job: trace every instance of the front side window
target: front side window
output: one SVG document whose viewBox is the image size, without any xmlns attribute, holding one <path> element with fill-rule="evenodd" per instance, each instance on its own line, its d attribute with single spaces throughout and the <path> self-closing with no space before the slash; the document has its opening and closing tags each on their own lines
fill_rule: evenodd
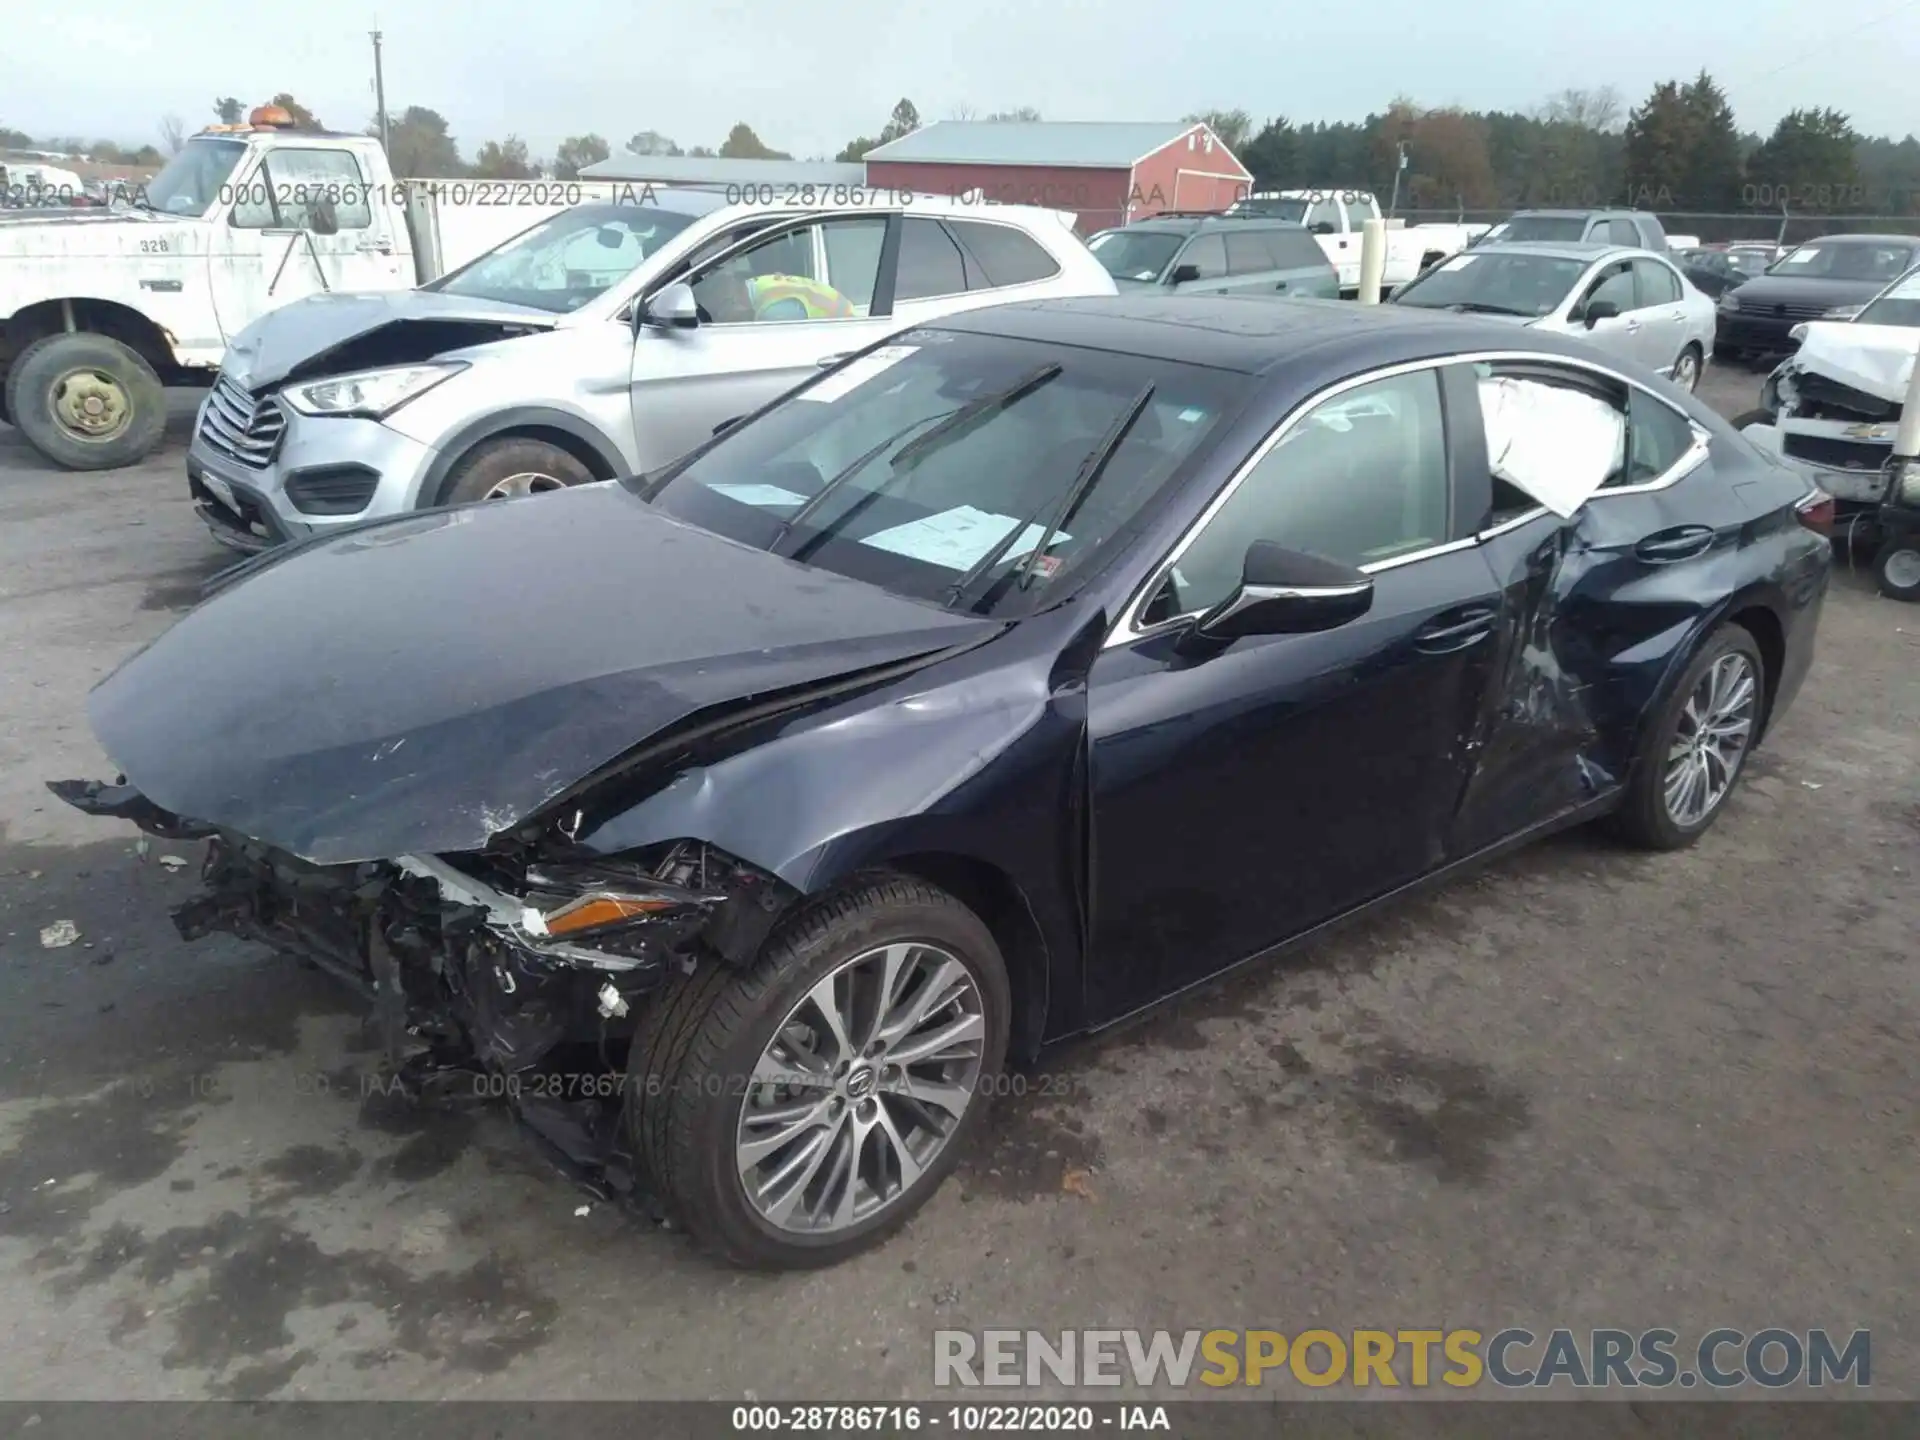
<svg viewBox="0 0 1920 1440">
<path fill-rule="evenodd" d="M 1561 306 L 1585 269 L 1585 261 L 1490 248 L 1453 256 L 1396 292 L 1393 303 L 1429 308 L 1536 317 L 1552 314 Z"/>
<path fill-rule="evenodd" d="M 144 194 L 146 206 L 162 213 L 187 217 L 202 217 L 217 200 L 226 198 L 223 192 L 234 169 L 244 154 L 246 147 L 241 141 L 196 139 L 188 142 L 146 186 Z"/>
<path fill-rule="evenodd" d="M 1183 236 L 1171 231 L 1123 228 L 1101 232 L 1089 241 L 1089 250 L 1115 280 L 1157 281 L 1180 248 Z"/>
<path fill-rule="evenodd" d="M 951 331 L 915 330 L 812 383 L 753 422 L 728 433 L 671 475 L 653 498 L 664 512 L 731 538 L 918 599 L 996 614 L 1018 613 L 1051 600 L 1113 550 L 1128 527 L 1147 513 L 1190 455 L 1242 404 L 1250 380 L 1237 374 L 1136 356 Z M 1105 466 L 1082 475 L 1089 456 L 1111 445 Z"/>
<path fill-rule="evenodd" d="M 1178 264 L 1182 266 L 1193 265 L 1196 269 L 1200 280 L 1223 279 L 1227 272 L 1225 247 L 1219 234 L 1210 234 L 1195 238 L 1180 255 Z"/>
<path fill-rule="evenodd" d="M 1249 545 L 1264 540 L 1359 567 L 1441 544 L 1448 538 L 1450 493 L 1446 435 L 1437 372 L 1421 370 L 1368 383 L 1324 400 L 1303 415 L 1257 463 L 1173 565 L 1165 583 L 1142 614 L 1150 621 L 1206 610 L 1232 594 L 1240 582 Z"/>
<path fill-rule="evenodd" d="M 522 305 L 552 312 L 569 312 L 591 301 L 631 273 L 634 267 L 657 252 L 690 223 L 692 216 L 653 207 L 606 204 L 578 206 L 556 213 L 425 288 L 448 294 Z"/>
<path fill-rule="evenodd" d="M 718 324 L 758 323 L 859 318 L 867 313 L 877 277 L 885 217 L 866 216 L 808 224 L 772 233 L 700 273 L 690 282 L 703 322 Z M 815 238 L 830 257 L 838 250 L 846 262 L 829 278 L 816 272 Z"/>
<path fill-rule="evenodd" d="M 1623 262 L 1606 269 L 1588 291 L 1580 308 L 1584 311 L 1601 302 L 1612 304 L 1621 315 L 1637 307 L 1636 284 L 1630 264 Z"/>
<path fill-rule="evenodd" d="M 289 230 L 315 230 L 315 216 L 330 210 L 335 221 L 331 229 L 342 231 L 364 230 L 373 224 L 367 188 L 355 157 L 343 150 L 287 148 L 268 153 L 252 180 L 241 186 L 229 221 L 234 228 Z"/>
</svg>

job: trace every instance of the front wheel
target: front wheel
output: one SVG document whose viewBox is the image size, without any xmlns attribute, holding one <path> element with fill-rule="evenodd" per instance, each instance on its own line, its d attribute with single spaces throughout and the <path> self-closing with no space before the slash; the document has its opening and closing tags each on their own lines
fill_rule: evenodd
<svg viewBox="0 0 1920 1440">
<path fill-rule="evenodd" d="M 1909 535 L 1886 541 L 1875 561 L 1875 577 L 1881 593 L 1891 598 L 1909 602 L 1920 602 L 1920 535 Z"/>
<path fill-rule="evenodd" d="M 479 444 L 456 464 L 444 483 L 440 495 L 441 504 L 465 504 L 546 492 L 590 482 L 595 478 L 586 465 L 568 451 L 545 441 L 519 436 L 509 436 Z"/>
<path fill-rule="evenodd" d="M 1672 382 L 1685 391 L 1691 393 L 1696 389 L 1701 375 L 1702 365 L 1702 354 L 1698 347 L 1689 344 L 1676 360 L 1672 373 Z"/>
<path fill-rule="evenodd" d="M 1631 773 L 1621 809 L 1612 818 L 1616 834 L 1643 849 L 1674 850 L 1691 845 L 1712 825 L 1738 782 L 1762 722 L 1765 694 L 1764 661 L 1751 634 L 1739 625 L 1726 625 L 1704 644 L 1650 724 Z"/>
<path fill-rule="evenodd" d="M 786 1270 L 830 1264 L 876 1245 L 925 1204 L 960 1158 L 966 1139 L 982 1121 L 992 1081 L 1004 1063 L 1010 1024 L 1010 994 L 1003 957 L 984 923 L 953 897 L 916 879 L 888 876 L 813 902 L 779 929 L 750 967 L 738 970 L 713 961 L 671 981 L 649 1007 L 633 1043 L 627 1116 L 634 1147 L 676 1220 L 707 1249 L 737 1266 Z"/>
<path fill-rule="evenodd" d="M 44 336 L 15 358 L 6 380 L 5 405 L 10 420 L 44 456 L 69 470 L 104 470 L 134 465 L 158 448 L 165 431 L 165 399 L 160 380 L 147 362 L 129 347 L 106 335 L 77 332 Z"/>
</svg>

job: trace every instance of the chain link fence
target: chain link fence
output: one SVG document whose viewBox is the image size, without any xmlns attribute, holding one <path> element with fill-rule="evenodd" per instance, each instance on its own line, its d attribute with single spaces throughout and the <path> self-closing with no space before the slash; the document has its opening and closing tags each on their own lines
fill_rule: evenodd
<svg viewBox="0 0 1920 1440">
<path fill-rule="evenodd" d="M 1833 234 L 1907 234 L 1920 236 L 1920 216 L 1860 213 L 1820 213 L 1755 210 L 1718 212 L 1678 211 L 1655 208 L 1654 212 L 1668 234 L 1698 237 L 1703 243 L 1753 241 L 1795 245 Z M 1495 224 L 1509 218 L 1517 207 L 1490 209 L 1409 209 L 1402 206 L 1396 213 L 1410 225 L 1426 222 Z M 1636 208 L 1632 207 L 1594 206 L 1581 208 Z"/>
</svg>

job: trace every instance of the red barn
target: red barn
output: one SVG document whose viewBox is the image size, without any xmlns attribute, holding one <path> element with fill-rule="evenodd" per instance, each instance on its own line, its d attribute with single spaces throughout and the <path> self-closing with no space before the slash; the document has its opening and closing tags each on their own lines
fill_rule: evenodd
<svg viewBox="0 0 1920 1440">
<path fill-rule="evenodd" d="M 985 203 L 1026 204 L 1072 211 L 1079 217 L 1076 227 L 1083 235 L 1168 210 L 1222 210 L 1249 191 L 1252 176 L 1205 123 L 942 121 L 870 150 L 865 158 L 868 185 L 953 197 L 978 192 Z"/>
</svg>

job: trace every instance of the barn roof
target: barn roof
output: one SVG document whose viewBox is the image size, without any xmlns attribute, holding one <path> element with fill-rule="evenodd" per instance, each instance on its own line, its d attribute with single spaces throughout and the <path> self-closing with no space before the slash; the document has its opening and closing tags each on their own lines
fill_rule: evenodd
<svg viewBox="0 0 1920 1440">
<path fill-rule="evenodd" d="M 867 152 L 866 160 L 1102 168 L 1127 168 L 1197 128 L 1194 122 L 1057 122 L 938 121 Z"/>
<path fill-rule="evenodd" d="M 769 159 L 678 156 L 641 156 L 626 152 L 581 168 L 581 180 L 606 180 L 715 187 L 733 185 L 840 185 L 858 187 L 866 185 L 865 168 L 860 164 Z"/>
</svg>

